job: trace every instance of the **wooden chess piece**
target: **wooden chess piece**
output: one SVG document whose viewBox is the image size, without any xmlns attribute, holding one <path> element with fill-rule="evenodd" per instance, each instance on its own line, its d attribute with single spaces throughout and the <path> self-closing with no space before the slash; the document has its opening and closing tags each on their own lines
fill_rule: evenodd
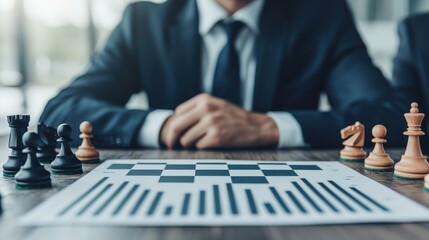
<svg viewBox="0 0 429 240">
<path fill-rule="evenodd" d="M 52 173 L 55 174 L 61 175 L 82 174 L 82 163 L 77 159 L 75 155 L 72 151 L 70 147 L 72 129 L 69 124 L 62 123 L 64 124 L 59 125 L 57 129 L 57 133 L 59 137 L 58 141 L 61 145 L 60 151 L 53 162 L 51 164 Z"/>
<path fill-rule="evenodd" d="M 385 151 L 384 145 L 387 141 L 385 137 L 387 133 L 387 129 L 382 125 L 375 125 L 372 130 L 372 134 L 374 137 L 372 141 L 375 145 L 373 150 L 365 160 L 365 169 L 375 171 L 389 171 L 393 170 L 394 161 L 390 157 Z"/>
<path fill-rule="evenodd" d="M 80 124 L 80 129 L 81 133 L 79 137 L 82 139 L 82 143 L 79 147 L 75 154 L 78 159 L 83 163 L 99 163 L 100 161 L 100 155 L 98 151 L 96 150 L 91 141 L 91 138 L 93 138 L 92 132 L 93 128 L 90 122 L 86 121 L 85 121 Z"/>
<path fill-rule="evenodd" d="M 425 115 L 423 113 L 419 113 L 418 104 L 414 102 L 411 105 L 410 113 L 405 113 L 404 115 L 407 122 L 408 127 L 406 132 L 404 132 L 404 135 L 408 136 L 408 140 L 406 149 L 399 162 L 395 166 L 394 176 L 405 179 L 423 179 L 425 175 L 429 173 L 429 164 L 426 158 L 422 153 L 420 144 L 419 137 L 426 134 L 421 130 L 421 124 L 423 119 Z"/>
<path fill-rule="evenodd" d="M 429 175 L 428 173 L 425 177 L 424 189 L 427 191 L 429 191 Z"/>
<path fill-rule="evenodd" d="M 357 121 L 354 125 L 347 126 L 347 127 L 341 130 L 341 138 L 346 140 L 342 143 L 345 147 L 340 151 L 340 160 L 350 161 L 352 162 L 359 161 L 363 161 L 366 157 L 367 153 L 363 149 L 365 137 L 364 132 L 365 128 L 364 125 Z"/>
<path fill-rule="evenodd" d="M 51 183 L 50 174 L 40 163 L 36 156 L 37 148 L 40 142 L 39 134 L 32 132 L 26 132 L 23 136 L 23 142 L 26 148 L 23 152 L 27 154 L 27 158 L 25 164 L 21 168 L 19 172 L 15 176 L 16 189 L 35 189 L 42 188 L 51 187 Z"/>
</svg>

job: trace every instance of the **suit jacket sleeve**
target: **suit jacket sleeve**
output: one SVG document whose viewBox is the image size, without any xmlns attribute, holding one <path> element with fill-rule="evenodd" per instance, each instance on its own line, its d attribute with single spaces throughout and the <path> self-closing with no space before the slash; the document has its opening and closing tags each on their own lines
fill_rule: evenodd
<svg viewBox="0 0 429 240">
<path fill-rule="evenodd" d="M 136 136 L 149 110 L 129 110 L 124 107 L 131 95 L 143 89 L 137 77 L 137 66 L 138 62 L 134 54 L 132 36 L 134 25 L 132 8 L 128 7 L 121 22 L 113 31 L 104 48 L 93 56 L 86 73 L 78 77 L 55 97 L 49 101 L 41 117 L 41 121 L 55 127 L 64 122 L 71 124 L 73 131 L 74 145 L 78 144 L 79 124 L 85 120 L 89 121 L 93 124 L 94 142 L 98 147 L 127 147 L 136 145 Z"/>
<path fill-rule="evenodd" d="M 366 126 L 366 146 L 370 145 L 372 127 L 377 124 L 382 124 L 386 126 L 389 132 L 387 138 L 390 146 L 403 146 L 405 139 L 402 134 L 406 126 L 402 113 L 408 109 L 404 104 L 397 100 L 397 96 L 391 86 L 385 79 L 380 71 L 374 66 L 356 29 L 350 13 L 344 1 L 338 1 L 338 10 L 337 22 L 332 24 L 338 28 L 329 58 L 329 75 L 326 81 L 325 88 L 332 110 L 327 112 L 313 111 L 295 111 L 291 112 L 301 125 L 305 141 L 314 147 L 336 147 L 341 145 L 340 130 L 358 120 Z"/>
<path fill-rule="evenodd" d="M 414 57 L 415 45 L 412 41 L 413 37 L 413 31 L 411 22 L 408 18 L 399 24 L 398 31 L 400 42 L 398 49 L 397 55 L 394 60 L 394 63 L 392 79 L 393 84 L 399 91 L 404 99 L 409 102 L 416 101 L 423 105 L 423 96 L 421 96 L 421 91 L 419 81 L 419 75 L 415 64 Z"/>
</svg>

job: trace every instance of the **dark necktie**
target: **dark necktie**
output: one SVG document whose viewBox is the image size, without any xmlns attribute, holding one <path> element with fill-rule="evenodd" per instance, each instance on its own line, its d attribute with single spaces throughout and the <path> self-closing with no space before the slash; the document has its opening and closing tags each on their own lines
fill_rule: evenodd
<svg viewBox="0 0 429 240">
<path fill-rule="evenodd" d="M 244 25 L 242 22 L 236 21 L 224 23 L 225 22 L 219 22 L 218 24 L 223 27 L 225 32 L 227 36 L 227 42 L 225 46 L 221 51 L 219 55 L 214 76 L 213 85 L 212 95 L 226 100 L 232 103 L 240 106 L 241 104 L 240 75 L 240 64 L 238 54 L 235 48 L 235 42 L 238 34 L 240 30 Z"/>
</svg>

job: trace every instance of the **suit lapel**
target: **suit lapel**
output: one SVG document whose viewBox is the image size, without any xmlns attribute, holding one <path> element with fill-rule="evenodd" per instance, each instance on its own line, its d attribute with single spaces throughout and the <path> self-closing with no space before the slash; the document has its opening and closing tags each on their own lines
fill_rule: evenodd
<svg viewBox="0 0 429 240">
<path fill-rule="evenodd" d="M 253 103 L 253 110 L 261 112 L 266 112 L 271 110 L 276 91 L 281 66 L 288 48 L 290 38 L 286 38 L 289 33 L 285 32 L 290 30 L 290 18 L 285 17 L 288 13 L 282 12 L 285 8 L 277 5 L 282 1 L 267 0 L 260 18 L 259 28 L 261 29 L 255 43 L 255 52 L 257 64 L 256 70 Z"/>
<path fill-rule="evenodd" d="M 174 69 L 174 80 L 175 92 L 178 94 L 177 99 L 179 104 L 191 98 L 201 92 L 201 70 L 200 63 L 201 53 L 200 55 L 201 43 L 200 36 L 198 31 L 199 21 L 198 13 L 195 1 L 188 1 L 185 5 L 181 13 L 177 17 L 176 21 L 171 25 L 169 32 L 169 43 L 171 55 L 172 56 L 171 63 Z"/>
</svg>

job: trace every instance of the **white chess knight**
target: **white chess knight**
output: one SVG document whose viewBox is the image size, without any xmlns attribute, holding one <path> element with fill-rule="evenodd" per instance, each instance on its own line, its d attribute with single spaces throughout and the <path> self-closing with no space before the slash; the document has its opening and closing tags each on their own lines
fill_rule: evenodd
<svg viewBox="0 0 429 240">
<path fill-rule="evenodd" d="M 358 121 L 353 125 L 348 126 L 341 130 L 341 138 L 346 140 L 342 143 L 345 147 L 340 151 L 340 159 L 348 161 L 361 161 L 365 159 L 367 153 L 363 149 L 365 137 L 365 126 Z"/>
</svg>

